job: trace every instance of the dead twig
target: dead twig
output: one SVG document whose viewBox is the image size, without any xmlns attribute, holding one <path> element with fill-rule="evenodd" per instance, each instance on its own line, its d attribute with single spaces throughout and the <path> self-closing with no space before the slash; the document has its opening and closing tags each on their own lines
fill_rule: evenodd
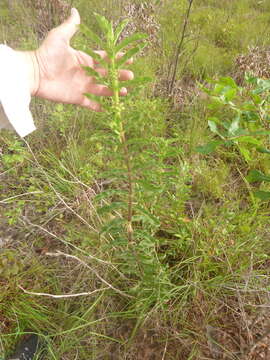
<svg viewBox="0 0 270 360">
<path fill-rule="evenodd" d="M 42 293 L 29 291 L 23 288 L 22 286 L 18 285 L 19 288 L 25 293 L 31 295 L 38 296 L 42 296 L 54 298 L 58 299 L 63 298 L 70 298 L 84 296 L 89 296 L 94 294 L 98 292 L 104 291 L 108 289 L 109 289 L 109 287 L 98 289 L 95 290 L 91 292 L 86 292 L 70 294 L 64 294 L 58 295 L 46 293 Z"/>
<path fill-rule="evenodd" d="M 29 195 L 37 194 L 41 194 L 44 192 L 40 191 L 32 191 L 34 192 L 29 192 L 20 194 L 7 198 L 3 200 L 0 200 L 0 204 L 8 204 L 10 200 L 12 200 L 22 197 Z"/>
</svg>

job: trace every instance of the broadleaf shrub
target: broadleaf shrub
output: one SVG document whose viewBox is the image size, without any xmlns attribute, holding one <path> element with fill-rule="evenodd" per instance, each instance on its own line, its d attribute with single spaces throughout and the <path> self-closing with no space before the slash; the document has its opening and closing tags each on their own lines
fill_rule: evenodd
<svg viewBox="0 0 270 360">
<path fill-rule="evenodd" d="M 196 151 L 207 156 L 221 146 L 234 147 L 241 157 L 250 168 L 258 158 L 260 154 L 269 154 L 270 116 L 269 117 L 270 95 L 270 80 L 258 78 L 250 74 L 245 74 L 245 84 L 240 86 L 230 77 L 223 77 L 217 80 L 211 80 L 207 86 L 200 85 L 201 90 L 205 92 L 209 97 L 208 109 L 211 115 L 208 119 L 208 125 L 210 130 L 214 135 L 214 139 L 206 144 L 197 146 Z M 261 192 L 255 191 L 255 196 L 264 200 L 269 199 L 267 191 L 263 196 Z M 253 170 L 247 177 L 248 182 L 254 182 L 254 172 L 258 175 L 258 170 Z M 260 181 L 269 182 L 269 176 L 261 174 L 255 181 Z"/>
</svg>

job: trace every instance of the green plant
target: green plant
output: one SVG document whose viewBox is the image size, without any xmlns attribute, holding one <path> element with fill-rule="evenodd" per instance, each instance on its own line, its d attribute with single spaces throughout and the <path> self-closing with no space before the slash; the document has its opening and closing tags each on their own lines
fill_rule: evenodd
<svg viewBox="0 0 270 360">
<path fill-rule="evenodd" d="M 196 150 L 200 153 L 205 154 L 209 154 L 222 145 L 226 148 L 236 148 L 249 167 L 257 163 L 259 154 L 270 154 L 270 150 L 268 149 L 270 132 L 269 127 L 270 118 L 268 112 L 270 104 L 270 81 L 265 79 L 261 79 L 248 74 L 245 77 L 246 83 L 244 87 L 238 86 L 232 78 L 228 77 L 209 82 L 212 87 L 200 86 L 203 91 L 209 96 L 210 100 L 208 107 L 211 115 L 208 119 L 208 125 L 211 132 L 215 135 L 215 139 L 202 146 L 198 146 Z M 268 181 L 268 177 L 256 171 L 247 178 L 250 182 L 261 181 Z M 260 192 L 256 192 L 255 195 L 261 198 L 269 198 L 269 196 Z"/>
<path fill-rule="evenodd" d="M 22 269 L 23 267 L 20 261 L 17 257 L 15 251 L 10 250 L 0 251 L 0 279 L 9 279 L 16 276 Z"/>
<path fill-rule="evenodd" d="M 118 43 L 118 40 L 122 32 L 128 23 L 127 19 L 120 23 L 114 31 L 112 22 L 110 22 L 104 17 L 96 14 L 96 18 L 106 40 L 104 41 L 89 29 L 85 25 L 81 27 L 82 32 L 89 38 L 93 40 L 99 45 L 106 50 L 108 58 L 108 62 L 104 61 L 100 56 L 91 50 L 87 53 L 107 69 L 108 73 L 107 79 L 102 78 L 99 73 L 89 67 L 85 67 L 85 69 L 90 76 L 94 76 L 98 82 L 103 84 L 109 87 L 113 93 L 112 100 L 110 105 L 101 102 L 99 98 L 90 94 L 84 94 L 89 98 L 101 104 L 108 112 L 111 118 L 109 125 L 116 137 L 120 148 L 123 151 L 125 164 L 127 170 L 128 190 L 128 206 L 126 227 L 129 241 L 132 242 L 133 238 L 133 228 L 132 224 L 133 208 L 133 188 L 134 184 L 131 165 L 131 161 L 125 132 L 123 116 L 124 107 L 123 102 L 120 101 L 120 95 L 119 95 L 121 87 L 118 77 L 120 67 L 122 66 L 136 54 L 142 50 L 145 44 L 130 48 L 124 55 L 119 58 L 119 53 L 128 46 L 139 40 L 145 39 L 148 36 L 138 33 Z M 135 83 L 140 84 L 138 80 Z"/>
<path fill-rule="evenodd" d="M 111 129 L 109 133 L 103 130 L 104 154 L 111 159 L 113 169 L 107 166 L 102 176 L 110 180 L 110 187 L 96 196 L 95 201 L 98 207 L 98 213 L 103 219 L 103 225 L 100 231 L 101 237 L 112 236 L 111 245 L 119 249 L 119 260 L 125 273 L 129 275 L 129 284 L 131 295 L 139 295 L 139 302 L 136 306 L 139 310 L 142 303 L 147 307 L 159 300 L 165 301 L 170 287 L 170 282 L 166 270 L 156 249 L 157 243 L 155 234 L 160 226 L 160 220 L 153 214 L 153 202 L 166 189 L 161 179 L 167 177 L 174 176 L 173 167 L 165 163 L 169 156 L 178 156 L 179 149 L 171 150 L 170 145 L 173 141 L 163 139 L 156 135 L 153 128 L 147 140 L 143 131 L 144 123 L 140 121 L 143 105 L 138 113 L 128 111 L 134 106 L 135 98 L 123 100 L 119 97 L 121 85 L 118 79 L 118 71 L 126 62 L 144 47 L 145 43 L 130 47 L 133 43 L 146 38 L 145 34 L 134 34 L 118 43 L 119 36 L 127 24 L 127 20 L 120 23 L 115 30 L 110 22 L 100 15 L 95 15 L 104 39 L 95 34 L 85 26 L 81 27 L 83 33 L 90 39 L 106 50 L 108 57 L 107 63 L 91 50 L 86 50 L 94 59 L 107 69 L 108 77 L 103 79 L 93 68 L 86 67 L 85 69 L 90 76 L 94 76 L 98 82 L 107 86 L 111 89 L 113 95 L 111 99 L 105 101 L 90 94 L 86 94 L 90 99 L 99 102 L 106 112 L 106 125 Z M 137 79 L 127 82 L 127 86 L 136 84 L 138 88 L 150 79 L 142 78 Z M 119 52 L 125 50 L 125 54 L 119 57 Z M 147 197 L 151 192 L 151 200 Z M 167 167 L 167 174 L 163 167 Z"/>
</svg>

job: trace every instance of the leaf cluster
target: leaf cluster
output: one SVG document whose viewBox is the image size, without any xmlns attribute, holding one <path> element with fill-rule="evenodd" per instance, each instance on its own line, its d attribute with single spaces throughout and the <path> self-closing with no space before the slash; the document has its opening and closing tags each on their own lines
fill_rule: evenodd
<svg viewBox="0 0 270 360">
<path fill-rule="evenodd" d="M 108 77 L 104 78 L 93 68 L 86 66 L 83 67 L 89 76 L 94 77 L 100 85 L 101 84 L 105 85 L 112 89 L 117 85 L 113 81 L 113 72 L 118 70 L 137 54 L 146 46 L 147 42 L 139 43 L 137 41 L 145 40 L 148 35 L 141 33 L 136 33 L 119 42 L 119 38 L 129 21 L 127 19 L 121 22 L 114 30 L 113 23 L 105 18 L 105 17 L 95 13 L 95 16 L 100 30 L 103 36 L 101 37 L 84 24 L 80 24 L 80 29 L 87 39 L 92 41 L 100 48 L 106 51 L 107 55 L 107 59 L 104 59 L 100 54 L 89 48 L 84 51 L 95 60 L 94 61 L 107 70 Z M 135 86 L 142 85 L 151 80 L 145 77 L 142 77 L 135 80 L 125 81 L 125 86 Z M 109 111 L 110 108 L 106 102 L 99 97 L 92 94 L 87 93 L 86 96 L 90 99 L 102 105 L 105 110 Z M 117 90 L 120 91 L 120 84 Z"/>
<path fill-rule="evenodd" d="M 204 145 L 198 146 L 196 150 L 200 153 L 206 155 L 210 154 L 222 145 L 227 147 L 234 147 L 238 149 L 239 153 L 248 164 L 256 157 L 258 153 L 270 154 L 269 146 L 270 124 L 269 107 L 270 109 L 270 80 L 261 79 L 246 73 L 245 78 L 246 83 L 244 87 L 239 87 L 231 77 L 224 77 L 214 81 L 210 81 L 209 86 L 204 86 L 200 85 L 201 90 L 205 92 L 209 97 L 210 101 L 208 105 L 211 115 L 208 119 L 208 125 L 210 130 L 214 135 L 214 139 Z M 254 181 L 254 174 L 257 174 L 256 181 L 268 181 L 266 176 L 259 176 L 256 169 L 254 173 L 246 179 Z M 270 198 L 270 196 L 261 192 L 255 192 L 255 196 L 264 199 Z"/>
</svg>

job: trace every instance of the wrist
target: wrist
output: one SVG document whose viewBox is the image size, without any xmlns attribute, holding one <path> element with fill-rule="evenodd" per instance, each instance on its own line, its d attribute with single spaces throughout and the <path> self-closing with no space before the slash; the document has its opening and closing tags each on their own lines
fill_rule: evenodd
<svg viewBox="0 0 270 360">
<path fill-rule="evenodd" d="M 22 65 L 24 71 L 26 72 L 29 83 L 29 87 L 31 95 L 34 96 L 37 94 L 39 88 L 40 78 L 39 67 L 35 51 L 16 51 Z"/>
</svg>

